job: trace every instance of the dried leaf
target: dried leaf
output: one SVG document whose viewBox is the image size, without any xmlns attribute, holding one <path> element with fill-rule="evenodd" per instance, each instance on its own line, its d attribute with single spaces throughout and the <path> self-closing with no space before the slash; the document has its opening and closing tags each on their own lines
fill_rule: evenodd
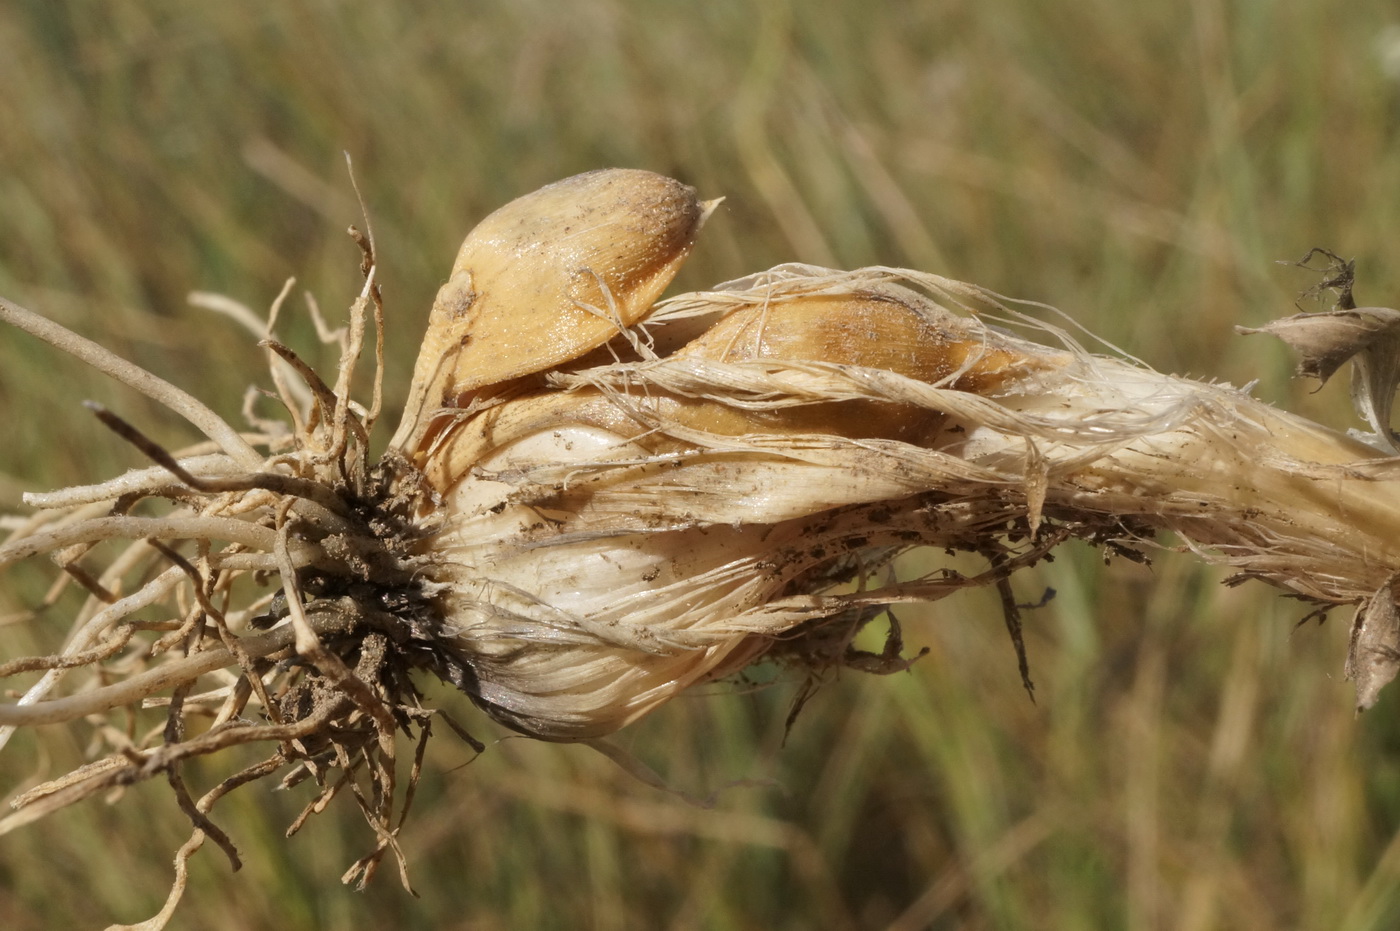
<svg viewBox="0 0 1400 931">
<path fill-rule="evenodd" d="M 1319 313 L 1302 313 L 1273 321 L 1260 328 L 1235 327 L 1242 334 L 1269 333 L 1282 339 L 1301 355 L 1297 373 L 1325 382 L 1347 361 L 1353 362 L 1352 401 L 1358 413 L 1378 435 L 1400 451 L 1400 439 L 1390 427 L 1390 417 L 1395 391 L 1400 382 L 1400 311 L 1388 308 L 1368 307 Z"/>
<path fill-rule="evenodd" d="M 1346 677 L 1355 681 L 1357 693 L 1357 707 L 1359 711 L 1370 709 L 1376 702 L 1380 692 L 1400 671 L 1400 614 L 1396 607 L 1397 581 L 1400 577 L 1392 577 L 1369 601 L 1358 609 L 1352 631 L 1345 671 Z"/>
</svg>

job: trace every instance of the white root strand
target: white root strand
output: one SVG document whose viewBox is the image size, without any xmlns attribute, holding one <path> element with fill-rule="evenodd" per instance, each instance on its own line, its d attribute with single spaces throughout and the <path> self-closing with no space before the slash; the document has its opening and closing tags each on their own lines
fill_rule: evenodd
<svg viewBox="0 0 1400 931">
<path fill-rule="evenodd" d="M 133 470 L 107 481 L 91 485 L 73 486 L 49 492 L 25 493 L 22 500 L 27 506 L 39 509 L 58 509 L 110 501 L 121 496 L 137 494 L 150 495 L 177 482 L 168 470 L 159 465 Z M 183 469 L 196 476 L 215 476 L 233 471 L 233 462 L 227 455 L 215 454 L 177 460 Z"/>
<path fill-rule="evenodd" d="M 136 704 L 149 695 L 192 681 L 198 677 L 235 664 L 235 657 L 223 647 L 216 647 L 156 667 L 117 683 L 72 696 L 29 704 L 0 705 L 0 725 L 11 727 L 34 726 L 61 723 L 120 707 Z M 256 658 L 275 652 L 291 644 L 295 634 L 289 626 L 263 635 L 243 638 L 240 645 L 249 657 Z"/>
<path fill-rule="evenodd" d="M 219 540 L 269 552 L 275 540 L 275 531 L 240 519 L 217 517 L 113 517 L 97 518 L 14 540 L 0 548 L 0 566 L 75 544 L 92 543 L 113 539 L 139 539 L 150 537 L 172 540 L 179 539 Z M 300 564 L 309 564 L 316 554 L 309 547 L 294 552 Z"/>
</svg>

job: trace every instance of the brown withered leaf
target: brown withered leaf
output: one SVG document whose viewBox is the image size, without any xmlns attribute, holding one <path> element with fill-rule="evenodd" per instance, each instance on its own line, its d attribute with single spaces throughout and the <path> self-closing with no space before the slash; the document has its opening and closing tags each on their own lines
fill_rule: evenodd
<svg viewBox="0 0 1400 931">
<path fill-rule="evenodd" d="M 1350 643 L 1345 669 L 1346 676 L 1355 682 L 1358 712 L 1367 710 L 1375 704 L 1381 690 L 1395 678 L 1400 669 L 1400 612 L 1396 608 L 1397 585 L 1400 577 L 1393 577 L 1367 602 L 1358 608 L 1351 633 Z"/>
<path fill-rule="evenodd" d="M 1267 333 L 1277 336 L 1300 354 L 1298 373 L 1325 382 L 1346 362 L 1353 362 L 1351 393 L 1354 408 L 1376 433 L 1400 451 L 1400 437 L 1389 427 L 1395 390 L 1400 383 L 1400 311 L 1388 308 L 1366 307 L 1318 313 L 1301 313 L 1276 320 L 1257 328 L 1235 327 L 1242 334 Z"/>
</svg>

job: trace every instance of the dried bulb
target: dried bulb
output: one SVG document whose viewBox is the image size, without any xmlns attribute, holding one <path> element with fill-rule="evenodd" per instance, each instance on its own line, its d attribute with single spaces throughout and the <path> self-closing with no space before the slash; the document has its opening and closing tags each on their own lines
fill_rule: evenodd
<svg viewBox="0 0 1400 931">
<path fill-rule="evenodd" d="M 444 503 L 436 531 L 426 543 L 436 562 L 445 627 L 476 677 L 476 696 L 498 719 L 534 735 L 557 739 L 591 738 L 617 730 L 697 682 L 748 666 L 784 633 L 805 620 L 846 612 L 851 603 L 815 596 L 870 547 L 888 550 L 918 537 L 903 522 L 859 510 L 926 489 L 927 477 L 870 470 L 879 461 L 849 444 L 871 441 L 936 444 L 948 425 L 939 411 L 887 400 L 849 399 L 758 410 L 640 380 L 636 390 L 619 394 L 595 386 L 541 387 L 452 424 L 423 465 Z M 755 301 L 724 316 L 699 337 L 657 366 L 776 361 L 852 367 L 872 360 L 920 383 L 989 390 L 1013 372 L 1025 373 L 1037 366 L 990 344 L 981 325 L 952 316 L 909 290 L 880 286 L 832 297 L 806 296 Z M 850 448 L 807 461 L 782 447 L 744 448 L 728 438 L 788 438 L 796 444 L 815 436 L 837 439 Z"/>
<path fill-rule="evenodd" d="M 1387 527 L 1400 525 L 1400 510 L 1373 506 L 1374 522 L 1338 519 L 1371 495 L 1370 479 L 1354 472 L 1365 447 L 1224 388 L 1165 376 L 1119 360 L 1089 355 L 1063 334 L 1042 326 L 1063 348 L 1048 348 L 950 310 L 948 305 L 980 305 L 1016 317 L 986 291 L 930 275 L 884 269 L 837 272 L 794 265 L 651 307 L 686 255 L 706 211 L 689 188 L 644 172 L 599 172 L 558 183 L 501 208 L 468 237 L 434 310 L 400 437 L 436 497 L 422 513 L 423 541 L 447 643 L 473 675 L 472 692 L 499 721 L 552 740 L 592 738 L 619 729 L 694 684 L 745 666 L 826 620 L 852 633 L 874 605 L 935 598 L 996 577 L 873 582 L 889 555 L 912 545 L 974 550 L 1004 567 L 1031 563 L 1065 534 L 1110 539 L 1168 528 L 1220 560 L 1315 599 L 1333 603 L 1370 596 L 1394 571 Z M 660 326 L 680 319 L 707 324 L 691 341 L 634 362 L 583 359 L 588 352 L 642 320 Z M 1346 549 L 1347 570 L 1320 571 L 1320 565 Z M 854 592 L 831 594 L 842 580 L 857 582 Z"/>
</svg>

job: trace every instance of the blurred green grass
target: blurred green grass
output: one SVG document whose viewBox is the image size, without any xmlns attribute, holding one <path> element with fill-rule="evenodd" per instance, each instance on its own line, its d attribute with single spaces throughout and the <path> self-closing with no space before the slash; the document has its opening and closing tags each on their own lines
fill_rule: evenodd
<svg viewBox="0 0 1400 931">
<path fill-rule="evenodd" d="M 341 153 L 350 152 L 376 227 L 390 319 L 390 410 L 401 398 L 430 300 L 467 228 L 504 200 L 576 171 L 608 165 L 650 167 L 727 197 L 678 285 L 695 288 L 781 262 L 913 265 L 1061 307 L 1095 333 L 1165 370 L 1259 384 L 1260 395 L 1334 424 L 1352 424 L 1340 384 L 1309 395 L 1280 347 L 1230 330 L 1287 313 L 1309 276 L 1271 264 L 1322 244 L 1358 261 L 1361 303 L 1395 303 L 1400 273 L 1389 254 L 1400 175 L 1400 16 L 1386 3 L 1205 1 L 1145 8 L 1107 2 L 790 3 L 491 0 L 462 5 L 301 0 L 259 4 L 11 1 L 0 8 L 0 293 L 66 323 L 194 392 L 232 419 L 262 363 L 232 323 L 184 306 L 188 290 L 217 290 L 262 308 L 291 274 L 336 313 L 358 285 L 346 224 L 359 222 Z M 349 804 L 335 806 L 288 843 L 279 835 L 306 799 L 254 785 L 217 808 L 248 862 L 238 875 L 211 849 L 195 857 L 192 888 L 172 927 L 211 928 L 1388 928 L 1400 921 L 1400 737 L 1394 693 L 1359 721 L 1340 675 L 1347 618 L 1292 630 L 1305 609 L 1253 584 L 1233 589 L 1169 551 L 1147 569 L 1076 549 L 1016 582 L 1027 601 L 1053 586 L 1059 595 L 1029 618 L 1036 705 L 1025 700 L 995 604 L 974 594 L 902 613 L 911 647 L 933 648 L 911 673 L 880 679 L 844 674 L 817 694 L 784 742 L 783 724 L 796 682 L 750 692 L 716 686 L 682 699 L 619 739 L 683 788 L 703 794 L 730 784 L 709 812 L 640 785 L 590 750 L 504 739 L 479 760 L 440 738 L 404 840 L 421 898 L 410 898 L 387 869 L 364 894 L 341 887 L 337 877 L 372 841 Z M 173 852 L 188 831 L 163 785 L 131 789 L 117 804 L 89 803 L 0 840 L 0 927 L 90 927 L 148 917 L 165 897 Z M 194 439 L 186 425 L 16 333 L 0 333 L 0 504 L 16 505 L 20 490 L 94 479 L 135 463 L 136 454 L 88 419 L 76 401 L 98 397 L 171 446 Z M 48 729 L 0 755 L 6 790 L 81 757 L 86 736 Z M 5 654 L 53 643 L 58 616 L 2 629 Z M 7 575 L 0 616 L 35 602 L 46 577 L 31 569 Z M 283 336 L 314 355 L 312 329 L 295 313 Z"/>
</svg>

